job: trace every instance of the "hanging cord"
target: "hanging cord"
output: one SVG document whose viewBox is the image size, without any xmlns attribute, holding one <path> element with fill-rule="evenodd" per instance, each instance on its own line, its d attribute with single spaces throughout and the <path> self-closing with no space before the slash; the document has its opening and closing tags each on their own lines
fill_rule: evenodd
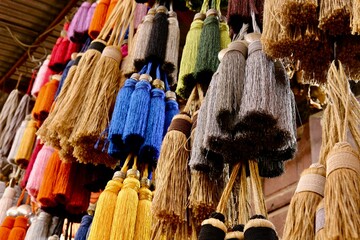
<svg viewBox="0 0 360 240">
<path fill-rule="evenodd" d="M 267 218 L 267 214 L 264 196 L 262 189 L 262 185 L 261 180 L 259 174 L 258 163 L 254 160 L 250 160 L 249 163 L 250 176 L 252 189 L 254 205 L 255 214 L 260 214 Z"/>
<path fill-rule="evenodd" d="M 225 215 L 225 212 L 227 208 L 227 204 L 235 182 L 241 166 L 241 163 L 236 163 L 238 164 L 234 165 L 233 169 L 228 182 L 223 192 L 217 207 L 216 210 L 216 211 Z"/>
<path fill-rule="evenodd" d="M 261 33 L 260 27 L 258 25 L 256 21 L 256 18 L 255 13 L 252 9 L 251 13 L 252 23 L 253 29 L 255 33 Z"/>
<path fill-rule="evenodd" d="M 247 181 L 246 174 L 246 165 L 244 164 L 242 164 L 241 168 L 239 196 L 238 201 L 238 223 L 240 224 L 244 224 L 248 221 L 249 217 L 249 213 L 247 205 L 248 205 L 247 197 L 248 197 Z"/>
<path fill-rule="evenodd" d="M 204 0 L 200 11 L 201 13 L 205 14 L 209 7 L 209 0 Z"/>
<path fill-rule="evenodd" d="M 22 77 L 23 74 L 21 72 L 19 75 L 15 89 L 19 90 L 18 89 L 19 85 L 21 81 Z"/>
</svg>

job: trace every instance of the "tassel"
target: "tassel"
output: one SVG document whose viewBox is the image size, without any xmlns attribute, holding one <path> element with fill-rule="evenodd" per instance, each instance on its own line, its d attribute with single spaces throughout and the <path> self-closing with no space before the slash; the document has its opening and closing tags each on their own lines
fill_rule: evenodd
<svg viewBox="0 0 360 240">
<path fill-rule="evenodd" d="M 75 172 L 71 173 L 70 176 L 69 182 L 67 185 L 72 185 L 67 187 L 71 189 L 70 191 L 71 193 L 70 198 L 66 203 L 66 209 L 69 213 L 74 214 L 79 214 L 83 213 L 87 210 L 91 192 L 87 189 L 85 187 L 86 182 L 88 173 L 87 169 L 87 165 L 76 163 L 74 167 L 70 170 Z"/>
<path fill-rule="evenodd" d="M 117 153 L 114 149 L 118 149 L 121 151 L 123 144 L 122 137 L 130 103 L 129 99 L 130 99 L 133 92 L 140 76 L 140 75 L 136 73 L 131 76 L 131 78 L 127 79 L 124 86 L 120 90 L 117 96 L 115 105 L 110 124 L 109 129 L 109 134 L 108 138 L 113 146 L 108 148 L 108 153 L 112 156 Z"/>
<path fill-rule="evenodd" d="M 229 31 L 229 27 L 227 23 L 226 22 L 226 18 L 222 17 L 220 23 L 219 22 L 220 36 L 220 48 L 223 49 L 227 48 L 228 46 L 231 42 L 230 34 Z"/>
<path fill-rule="evenodd" d="M 40 122 L 40 109 L 43 101 L 47 101 L 44 96 L 45 96 L 46 90 L 46 88 L 49 86 L 46 84 L 42 86 L 36 99 L 34 106 L 32 110 L 32 117 L 36 120 Z M 50 100 L 51 99 L 47 100 L 50 101 Z"/>
<path fill-rule="evenodd" d="M 191 78 L 194 71 L 198 52 L 198 47 L 200 43 L 200 37 L 203 25 L 203 19 L 206 17 L 201 13 L 196 13 L 193 21 L 191 24 L 190 29 L 186 37 L 186 40 L 181 59 L 179 73 L 178 81 L 176 91 L 177 94 L 184 99 L 187 99 L 191 92 L 194 86 L 194 84 L 187 86 L 186 83 L 194 82 L 194 80 L 186 80 L 186 78 Z"/>
<path fill-rule="evenodd" d="M 0 200 L 0 222 L 2 223 L 4 220 L 6 216 L 6 212 L 9 208 L 13 206 L 14 196 L 15 198 L 16 190 L 12 187 L 10 186 L 6 188 L 4 193 L 1 199 Z"/>
<path fill-rule="evenodd" d="M 68 31 L 68 38 L 73 42 L 83 42 L 87 29 L 85 29 L 86 25 L 86 20 L 88 11 L 92 4 L 86 1 L 82 3 L 80 7 L 75 14 L 70 24 Z"/>
<path fill-rule="evenodd" d="M 175 116 L 164 139 L 163 143 L 161 147 L 161 151 L 156 170 L 156 189 L 152 206 L 152 213 L 161 221 L 168 221 L 175 224 L 179 224 L 186 221 L 187 195 L 188 191 L 187 182 L 188 176 L 187 161 L 189 157 L 188 146 L 188 139 L 190 135 L 191 127 L 191 118 L 185 114 L 180 114 Z"/>
<path fill-rule="evenodd" d="M 19 103 L 20 92 L 16 89 L 12 91 L 11 91 L 2 108 L 0 115 L 0 133 L 1 139 L 0 141 L 2 144 L 4 131 L 5 130 L 7 125 L 11 120 L 13 117 L 17 107 Z"/>
<path fill-rule="evenodd" d="M 30 120 L 27 124 L 26 128 L 23 135 L 15 157 L 15 163 L 21 167 L 22 168 L 26 168 L 29 162 L 33 149 L 36 140 L 36 136 L 35 134 L 37 130 L 36 123 L 34 120 Z"/>
<path fill-rule="evenodd" d="M 213 124 L 218 124 L 221 129 L 229 132 L 234 128 L 236 115 L 240 109 L 241 100 L 243 93 L 243 89 L 245 77 L 245 70 L 247 51 L 246 43 L 238 41 L 240 42 L 231 42 L 227 51 L 222 59 L 218 69 L 219 75 L 219 79 L 212 79 L 216 80 L 214 90 L 214 104 L 213 109 L 208 109 L 214 113 L 212 118 L 217 121 Z M 209 139 L 207 140 L 210 148 L 216 151 L 218 150 L 226 156 L 226 152 L 222 152 L 221 148 L 215 146 L 220 144 L 224 135 L 222 132 L 219 136 L 215 131 L 213 135 L 210 131 L 208 134 Z"/>
<path fill-rule="evenodd" d="M 23 120 L 19 128 L 17 129 L 15 137 L 9 154 L 7 158 L 7 161 L 9 164 L 16 165 L 15 162 L 15 158 L 17 153 L 25 131 L 28 124 L 31 118 L 31 115 L 27 115 L 24 121 Z"/>
<path fill-rule="evenodd" d="M 204 25 L 201 33 L 200 40 L 200 44 L 199 44 L 194 73 L 197 82 L 202 84 L 203 90 L 206 90 L 209 83 L 213 74 L 216 70 L 219 64 L 218 54 L 221 49 L 220 40 L 220 33 L 219 26 L 218 13 L 215 9 L 211 9 L 207 12 L 207 16 L 204 21 Z"/>
<path fill-rule="evenodd" d="M 330 1 L 320 1 L 319 20 L 319 28 L 325 32 L 331 35 L 342 35 L 350 33 L 351 29 L 350 28 L 350 21 L 351 1 L 345 0 L 347 1 L 336 1 L 332 0 Z"/>
<path fill-rule="evenodd" d="M 75 240 L 86 240 L 86 235 L 91 223 L 92 223 L 93 217 L 94 216 L 86 215 L 82 217 L 81 223 L 79 228 L 76 233 L 75 238 Z"/>
<path fill-rule="evenodd" d="M 211 214 L 209 219 L 204 220 L 201 225 L 201 228 L 198 239 L 201 240 L 214 240 L 225 239 L 227 228 L 225 224 L 224 225 L 225 219 L 224 215 L 220 213 L 215 212 Z"/>
<path fill-rule="evenodd" d="M 105 190 L 101 194 L 98 201 L 89 236 L 88 240 L 105 239 L 103 240 L 110 239 L 110 235 L 113 221 L 113 217 L 115 213 L 116 203 L 118 194 L 123 185 L 123 181 L 126 176 L 125 172 L 127 171 L 128 162 L 130 161 L 131 155 L 129 155 L 122 168 L 121 171 L 115 172 L 113 178 L 107 184 Z"/>
<path fill-rule="evenodd" d="M 90 8 L 88 10 L 84 24 L 82 30 L 85 32 L 81 33 L 87 38 L 88 38 L 88 31 L 90 27 L 90 25 L 94 15 L 94 13 L 98 3 L 97 2 L 93 2 L 95 3 L 92 3 Z M 77 52 L 76 50 L 75 52 Z"/>
<path fill-rule="evenodd" d="M 1 138 L 0 145 L 0 152 L 2 156 L 6 156 L 8 155 L 16 133 L 16 130 L 20 127 L 21 123 L 30 112 L 30 103 L 31 97 L 27 94 L 25 94 L 21 99 L 19 104 L 18 105 L 10 123 L 6 125 L 5 129 L 0 133 L 2 133 L 0 137 Z M 11 115 L 11 112 L 8 114 Z M 13 107 L 15 107 L 15 103 Z"/>
<path fill-rule="evenodd" d="M 158 67 L 157 79 L 153 80 L 152 84 L 154 87 L 151 91 L 150 95 L 151 95 L 149 111 L 146 128 L 145 135 L 145 139 L 144 143 L 141 147 L 139 153 L 139 158 L 142 163 L 146 163 L 150 166 L 156 166 L 157 160 L 159 157 L 163 134 L 164 127 L 165 113 L 165 103 L 164 82 L 160 80 L 160 71 Z"/>
<path fill-rule="evenodd" d="M 150 181 L 147 177 L 147 172 L 145 172 L 143 177 L 141 181 L 141 187 L 139 191 L 139 203 L 138 205 L 136 217 L 135 232 L 134 240 L 147 240 L 151 239 L 151 235 L 152 217 L 151 207 L 152 197 L 153 195 L 149 188 L 150 188 Z M 147 171 L 147 168 L 145 168 L 145 171 Z"/>
<path fill-rule="evenodd" d="M 178 67 L 179 50 L 180 40 L 180 32 L 179 25 L 177 17 L 176 12 L 172 11 L 169 12 L 168 25 L 168 33 L 165 58 L 165 63 L 163 67 L 163 70 L 167 73 L 169 73 L 168 84 L 172 86 L 176 83 L 177 83 Z"/>
<path fill-rule="evenodd" d="M 128 170 L 126 179 L 124 180 L 124 184 L 117 198 L 115 212 L 112 225 L 110 238 L 111 240 L 124 239 L 134 239 L 135 231 L 136 217 L 139 199 L 138 198 L 138 193 L 140 186 L 139 178 L 140 174 L 136 167 L 137 157 L 134 157 L 134 163 L 132 169 Z"/>
<path fill-rule="evenodd" d="M 44 173 L 46 166 L 52 155 L 54 151 L 53 147 L 48 146 L 44 146 L 39 152 L 34 163 L 34 165 L 29 177 L 28 182 L 26 186 L 27 192 L 28 190 L 29 195 L 35 198 L 37 197 L 38 193 Z"/>
<path fill-rule="evenodd" d="M 242 225 L 235 225 L 232 229 L 232 231 L 227 233 L 225 237 L 225 240 L 244 240 L 244 232 L 243 234 L 244 229 L 244 225 L 240 224 Z"/>
<path fill-rule="evenodd" d="M 164 137 L 167 132 L 172 120 L 179 112 L 179 106 L 176 100 L 176 96 L 175 92 L 174 92 L 167 90 L 165 95 L 166 99 L 165 106 L 165 118 L 163 134 L 164 135 Z"/>
<path fill-rule="evenodd" d="M 244 240 L 255 240 L 260 239 L 277 240 L 279 239 L 276 232 L 275 227 L 271 222 L 261 215 L 255 215 L 247 222 L 244 228 Z"/>
<path fill-rule="evenodd" d="M 49 228 L 51 223 L 52 217 L 49 213 L 44 212 L 40 212 L 40 213 L 36 218 L 31 224 L 26 234 L 25 240 L 32 240 L 36 239 L 41 240 L 47 240 L 47 238 L 49 234 Z"/>
<path fill-rule="evenodd" d="M 54 150 L 54 151 L 51 155 L 46 165 L 46 167 L 42 178 L 41 183 L 37 197 L 38 202 L 40 203 L 42 207 L 55 207 L 57 204 L 55 200 L 55 196 L 53 193 L 54 188 L 56 184 L 56 176 L 60 169 L 61 163 L 57 150 Z"/>
<path fill-rule="evenodd" d="M 355 239 L 360 237 L 360 220 L 357 216 L 359 215 L 360 196 L 357 194 L 357 190 L 360 189 L 360 178 L 359 174 L 360 170 L 359 154 L 347 142 L 338 142 L 327 156 L 326 165 L 327 169 L 326 169 L 325 200 L 325 209 L 326 213 L 325 222 L 325 232 L 329 238 L 334 238 Z M 347 224 L 343 224 L 345 220 Z M 338 199 L 335 202 L 334 199 Z M 338 216 L 335 218 L 332 216 Z"/>
<path fill-rule="evenodd" d="M 284 239 L 301 239 L 309 237 L 314 240 L 315 234 L 315 215 L 317 206 L 322 199 L 324 194 L 325 176 L 325 167 L 320 164 L 313 164 L 307 169 L 303 172 L 299 181 L 295 194 L 292 198 L 290 204 L 288 213 L 286 218 L 283 236 Z"/>
<path fill-rule="evenodd" d="M 75 174 L 75 163 L 69 162 L 62 162 L 60 168 L 59 172 L 58 172 L 55 186 L 53 192 L 54 193 L 56 202 L 61 203 L 59 204 L 64 204 L 70 200 L 71 191 L 70 187 L 71 183 L 69 182 L 72 178 L 72 174 Z"/>
<path fill-rule="evenodd" d="M 67 100 L 67 99 L 71 84 L 72 84 L 75 73 L 76 73 L 78 64 L 83 54 L 80 52 L 77 56 L 73 65 L 70 69 L 68 75 L 65 80 L 64 85 L 61 89 L 61 91 L 56 99 L 56 101 L 55 105 L 53 109 L 42 125 L 39 129 L 37 133 L 37 134 L 42 140 L 55 148 L 60 149 L 60 141 L 57 134 L 56 135 L 55 131 L 51 131 L 51 127 L 54 123 L 53 119 L 55 119 L 58 112 L 62 106 Z"/>
<path fill-rule="evenodd" d="M 88 32 L 89 36 L 93 39 L 96 39 L 103 27 L 105 23 L 106 17 L 106 16 L 110 2 L 110 0 L 100 0 L 100 1 L 97 5 L 94 12 L 93 17 L 90 24 Z"/>
<path fill-rule="evenodd" d="M 137 3 L 136 6 L 134 16 L 134 28 L 137 29 L 138 29 L 138 27 L 141 23 L 143 19 L 146 15 L 148 11 L 148 8 L 146 4 Z"/>
<path fill-rule="evenodd" d="M 325 240 L 327 239 L 326 234 L 324 229 L 325 223 L 325 216 L 324 203 L 324 199 L 322 199 L 318 205 L 316 210 L 315 225 L 315 240 Z"/>
<path fill-rule="evenodd" d="M 67 142 L 79 117 L 81 114 L 82 103 L 85 98 L 85 91 L 89 85 L 89 81 L 97 63 L 101 56 L 101 53 L 105 46 L 104 42 L 100 40 L 95 40 L 81 58 L 78 65 L 77 70 L 72 80 L 74 83 L 69 91 L 66 102 L 59 111 L 53 121 L 54 122 L 49 130 L 56 132 L 59 136 L 62 142 Z M 63 151 L 59 151 L 60 157 L 62 152 Z M 71 159 L 64 159 L 62 160 L 73 160 Z"/>
<path fill-rule="evenodd" d="M 150 103 L 150 92 L 151 86 L 149 82 L 150 78 L 149 74 L 142 74 L 139 79 L 140 81 L 136 84 L 135 89 L 131 96 L 130 101 L 129 109 L 124 128 L 123 136 L 123 140 L 125 144 L 126 148 L 133 152 L 137 152 L 143 143 L 145 139 L 145 134 L 147 121 L 149 113 Z M 151 64 L 148 64 L 148 72 L 150 72 Z"/>
<path fill-rule="evenodd" d="M 264 178 L 274 178 L 282 175 L 285 171 L 285 169 L 284 162 L 280 161 L 273 161 L 273 158 L 260 158 L 259 161 L 259 175 Z"/>
<path fill-rule="evenodd" d="M 115 95 L 113 93 L 117 91 L 119 87 L 118 76 L 119 78 L 119 66 L 122 56 L 119 48 L 115 46 L 109 46 L 104 49 L 101 57 L 96 66 L 96 70 L 92 76 L 87 91 L 81 117 L 78 120 L 77 126 L 74 128 L 74 132 L 72 136 L 69 140 L 74 148 L 74 156 L 81 162 L 87 163 L 91 159 L 86 159 L 81 155 L 77 153 L 76 148 L 82 148 L 88 145 L 95 145 L 100 136 L 101 132 L 108 126 L 108 117 L 110 113 L 110 109 L 115 99 Z"/>
<path fill-rule="evenodd" d="M 149 37 L 149 42 L 147 43 L 147 47 L 145 53 L 145 62 L 151 62 L 155 64 L 163 64 L 165 60 L 167 42 L 169 30 L 169 23 L 167 17 L 167 10 L 165 6 L 160 6 L 156 8 L 156 13 L 154 17 L 152 26 L 151 31 Z"/>
<path fill-rule="evenodd" d="M 7 240 L 11 231 L 12 227 L 13 228 L 15 220 L 15 217 L 9 216 L 7 216 L 2 223 L 0 227 L 0 239 L 3 240 Z"/>
<path fill-rule="evenodd" d="M 111 0 L 109 6 L 107 10 L 106 18 L 106 22 L 109 18 L 109 17 L 111 14 L 116 5 L 117 5 L 118 1 L 119 0 Z"/>
<path fill-rule="evenodd" d="M 26 235 L 26 233 L 28 226 L 28 221 L 27 217 L 21 216 L 17 216 L 14 223 L 14 226 L 11 231 L 9 235 L 8 240 L 24 240 Z"/>
<path fill-rule="evenodd" d="M 351 30 L 352 35 L 359 34 L 360 32 L 360 1 L 356 0 L 354 1 L 353 1 L 351 10 L 350 14 L 351 18 Z"/>
<path fill-rule="evenodd" d="M 134 62 L 130 61 L 129 62 L 134 65 L 135 69 L 139 70 L 144 66 L 145 62 L 145 54 L 148 48 L 149 43 L 150 39 L 150 34 L 152 30 L 153 26 L 154 14 L 155 16 L 156 10 L 152 8 L 148 11 L 148 12 L 143 21 L 139 27 L 134 38 L 134 43 L 131 50 L 130 55 Z M 132 66 L 128 68 L 132 69 Z"/>
<path fill-rule="evenodd" d="M 281 8 L 281 13 L 278 15 L 281 16 L 281 23 L 285 26 L 290 26 L 288 25 L 296 26 L 317 25 L 318 23 L 318 14 L 317 10 L 318 6 L 318 1 L 314 0 L 298 1 L 300 0 L 291 0 L 289 1 L 284 1 L 284 2 Z"/>
<path fill-rule="evenodd" d="M 66 52 L 65 58 L 64 59 L 64 63 L 68 65 L 70 60 L 75 60 L 76 56 L 73 55 L 76 54 L 81 50 L 81 46 L 82 46 L 81 44 L 72 42 L 70 41 L 68 48 Z M 64 70 L 63 75 L 65 71 L 65 70 Z M 64 68 L 66 69 L 66 67 Z"/>
<path fill-rule="evenodd" d="M 39 110 L 39 119 L 38 119 L 41 123 L 47 118 L 51 108 L 53 102 L 55 97 L 56 92 L 58 88 L 61 75 L 52 75 L 51 80 L 51 81 L 46 84 L 46 90 L 44 93 L 43 99 L 40 103 Z"/>
<path fill-rule="evenodd" d="M 48 66 L 52 71 L 57 72 L 61 72 L 64 68 L 66 64 L 66 57 L 68 49 L 70 42 L 67 36 L 67 31 L 65 30 L 66 23 L 63 30 L 62 29 L 60 37 L 57 40 L 51 54 L 51 58 L 49 62 Z"/>
<path fill-rule="evenodd" d="M 72 61 L 69 61 L 64 70 L 61 76 L 61 78 L 59 82 L 59 84 L 54 97 L 54 99 L 55 101 L 60 92 L 63 86 L 65 79 L 66 79 L 70 69 L 74 63 L 74 60 L 70 60 Z"/>
<path fill-rule="evenodd" d="M 51 71 L 48 67 L 49 62 L 51 57 L 51 55 L 48 55 L 46 59 L 43 63 L 39 70 L 34 82 L 31 92 L 31 95 L 35 97 L 37 97 L 40 90 L 43 85 L 47 83 L 52 72 Z"/>
<path fill-rule="evenodd" d="M 51 220 L 51 222 L 49 228 L 49 235 L 50 237 L 53 233 L 54 235 L 54 232 L 56 228 L 59 223 L 59 217 L 57 216 L 53 216 Z"/>
</svg>

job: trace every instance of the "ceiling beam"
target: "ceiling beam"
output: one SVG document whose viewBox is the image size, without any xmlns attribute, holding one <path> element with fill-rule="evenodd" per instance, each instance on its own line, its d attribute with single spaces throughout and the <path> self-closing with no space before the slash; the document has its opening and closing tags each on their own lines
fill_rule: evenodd
<svg viewBox="0 0 360 240">
<path fill-rule="evenodd" d="M 75 6 L 78 1 L 79 0 L 70 0 L 53 21 L 47 28 L 47 29 L 43 32 L 47 34 L 40 34 L 38 38 L 31 44 L 34 45 L 38 45 L 44 41 L 51 32 L 52 31 L 46 32 L 61 22 L 71 9 Z M 27 52 L 24 52 L 23 54 L 11 68 L 0 80 L 0 86 L 14 73 L 19 66 L 20 66 L 27 60 L 28 56 Z M 33 52 L 37 49 L 36 48 L 32 48 L 29 50 L 31 54 Z"/>
</svg>

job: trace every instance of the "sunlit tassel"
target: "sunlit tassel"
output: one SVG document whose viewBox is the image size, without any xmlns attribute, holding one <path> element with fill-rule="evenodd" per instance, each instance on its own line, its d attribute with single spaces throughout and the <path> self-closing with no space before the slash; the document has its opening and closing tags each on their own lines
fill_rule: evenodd
<svg viewBox="0 0 360 240">
<path fill-rule="evenodd" d="M 7 158 L 7 162 L 13 165 L 15 165 L 15 158 L 18 151 L 18 149 L 22 140 L 22 136 L 23 136 L 26 129 L 26 127 L 31 119 L 31 115 L 30 114 L 26 116 L 24 122 L 23 120 L 19 128 L 17 129 L 15 137 L 12 145 L 8 156 Z"/>
<path fill-rule="evenodd" d="M 0 239 L 3 240 L 7 240 L 11 231 L 12 227 L 13 228 L 15 220 L 15 217 L 11 216 L 7 216 L 2 223 L 0 227 Z"/>
<path fill-rule="evenodd" d="M 115 213 L 116 202 L 118 194 L 121 189 L 123 185 L 123 182 L 126 176 L 127 167 L 131 157 L 131 155 L 129 155 L 123 166 L 121 170 L 114 173 L 113 179 L 108 182 L 104 191 L 100 195 L 99 200 L 98 200 L 94 217 L 91 227 L 89 236 L 88 240 L 93 240 L 102 239 L 106 240 L 110 239 L 110 235 L 113 221 L 113 217 Z"/>
<path fill-rule="evenodd" d="M 156 185 L 156 189 L 152 206 L 152 212 L 159 220 L 166 221 L 177 224 L 186 221 L 187 196 L 188 188 L 186 179 L 188 178 L 188 170 L 187 165 L 189 156 L 188 137 L 190 136 L 191 126 L 191 120 L 189 116 L 185 114 L 180 114 L 175 116 L 164 139 L 161 149 L 161 151 L 156 170 L 156 177 L 155 181 Z"/>
<path fill-rule="evenodd" d="M 147 177 L 147 168 L 145 168 L 144 176 L 143 177 L 140 183 L 141 187 L 139 191 L 139 204 L 137 210 L 137 214 L 135 228 L 135 233 L 134 240 L 150 240 L 151 235 L 152 217 L 151 207 L 152 197 L 153 195 L 150 189 L 150 181 Z"/>
<path fill-rule="evenodd" d="M 139 202 L 138 196 L 138 192 L 140 188 L 140 184 L 139 180 L 140 174 L 136 167 L 137 161 L 137 157 L 134 157 L 134 163 L 132 169 L 128 170 L 126 179 L 124 180 L 124 184 L 117 198 L 116 206 L 111 231 L 110 239 L 113 240 L 123 239 L 124 240 L 130 240 L 134 239 L 138 204 Z"/>
<path fill-rule="evenodd" d="M 8 240 L 22 240 L 25 238 L 28 227 L 28 218 L 24 216 L 17 216 L 15 220 L 14 226 L 11 231 L 9 235 Z"/>
</svg>

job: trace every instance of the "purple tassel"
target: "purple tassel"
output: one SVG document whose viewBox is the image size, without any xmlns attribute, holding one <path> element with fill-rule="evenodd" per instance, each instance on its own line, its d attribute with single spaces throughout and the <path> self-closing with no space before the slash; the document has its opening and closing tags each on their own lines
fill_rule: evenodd
<svg viewBox="0 0 360 240">
<path fill-rule="evenodd" d="M 87 32 L 90 26 L 91 21 L 93 17 L 94 12 L 97 5 L 97 4 L 98 3 L 94 2 L 89 9 L 87 13 L 86 22 L 85 20 L 84 28 L 86 32 Z"/>
<path fill-rule="evenodd" d="M 71 41 L 76 42 L 82 42 L 85 34 L 87 30 L 83 29 L 86 21 L 88 11 L 91 6 L 92 5 L 88 2 L 84 2 L 80 7 L 74 16 L 70 24 L 68 31 L 68 36 Z"/>
</svg>

